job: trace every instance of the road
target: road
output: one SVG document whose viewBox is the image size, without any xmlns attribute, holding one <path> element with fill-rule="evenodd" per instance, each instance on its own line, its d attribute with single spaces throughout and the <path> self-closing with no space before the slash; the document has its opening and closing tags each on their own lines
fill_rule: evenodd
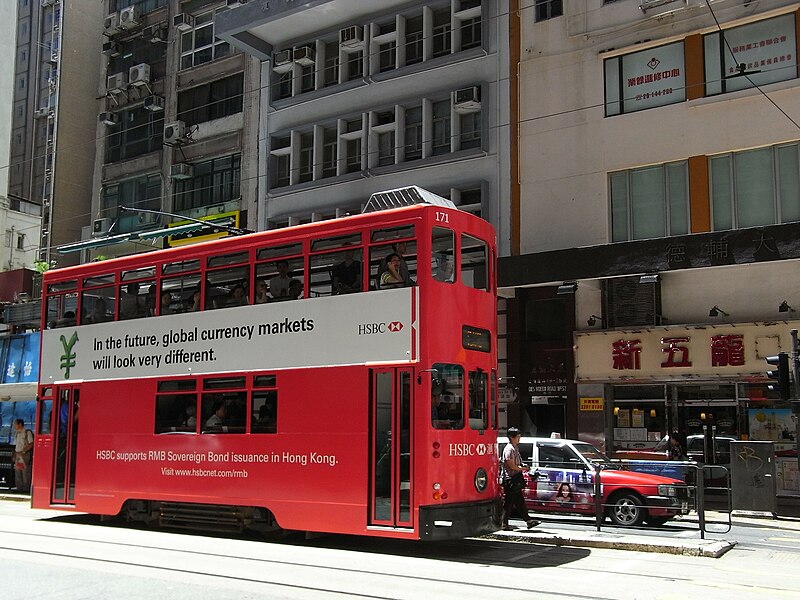
<svg viewBox="0 0 800 600">
<path fill-rule="evenodd" d="M 748 534 L 738 545 L 720 558 L 712 558 L 488 540 L 466 540 L 444 543 L 415 543 L 345 536 L 327 536 L 306 540 L 297 534 L 276 542 L 245 536 L 215 536 L 151 530 L 103 522 L 88 516 L 32 510 L 23 502 L 0 501 L 0 558 L 17 594 L 29 599 L 115 599 L 168 598 L 174 600 L 270 598 L 274 600 L 368 598 L 397 600 L 457 598 L 461 600 L 500 598 L 510 594 L 512 598 L 687 599 L 797 598 L 800 594 L 800 526 L 793 522 L 778 530 L 769 521 L 738 526 L 725 537 Z M 543 528 L 581 527 L 594 531 L 590 523 L 544 522 Z"/>
</svg>

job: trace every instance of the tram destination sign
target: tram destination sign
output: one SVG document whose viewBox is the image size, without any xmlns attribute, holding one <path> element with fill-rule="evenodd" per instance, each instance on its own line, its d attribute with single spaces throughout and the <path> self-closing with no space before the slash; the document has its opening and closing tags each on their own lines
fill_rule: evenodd
<svg viewBox="0 0 800 600">
<path fill-rule="evenodd" d="M 313 367 L 388 362 L 411 362 L 417 359 L 419 343 L 418 325 L 413 316 L 418 314 L 418 288 L 400 289 L 257 305 L 46 330 L 42 334 L 41 384 L 69 380 L 101 380 L 305 367 Z"/>
</svg>

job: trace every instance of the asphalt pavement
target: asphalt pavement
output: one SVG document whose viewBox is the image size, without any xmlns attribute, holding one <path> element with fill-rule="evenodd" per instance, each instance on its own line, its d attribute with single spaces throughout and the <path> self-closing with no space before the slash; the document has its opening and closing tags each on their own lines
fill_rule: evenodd
<svg viewBox="0 0 800 600">
<path fill-rule="evenodd" d="M 767 512 L 706 510 L 705 516 L 707 531 L 705 540 L 701 537 L 698 515 L 693 513 L 679 517 L 673 523 L 682 526 L 678 532 L 671 530 L 669 525 L 661 528 L 623 529 L 602 524 L 600 532 L 596 530 L 594 522 L 584 517 L 579 517 L 572 521 L 557 516 L 532 514 L 542 522 L 531 529 L 527 529 L 524 521 L 511 519 L 510 524 L 516 528 L 510 531 L 499 531 L 480 538 L 527 543 L 590 548 L 606 548 L 622 550 L 675 554 L 689 556 L 719 557 L 737 545 L 736 539 L 723 539 L 712 531 L 726 531 L 729 522 L 735 525 L 752 525 L 781 531 L 800 531 L 800 502 L 790 502 L 788 507 L 780 502 L 777 517 Z M 0 501 L 30 502 L 30 496 L 0 489 Z"/>
</svg>

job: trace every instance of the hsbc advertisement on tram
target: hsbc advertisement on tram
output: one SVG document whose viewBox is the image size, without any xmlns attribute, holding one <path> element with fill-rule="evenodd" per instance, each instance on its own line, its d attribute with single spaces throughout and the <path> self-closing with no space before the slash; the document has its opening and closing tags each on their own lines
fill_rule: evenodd
<svg viewBox="0 0 800 600">
<path fill-rule="evenodd" d="M 238 307 L 222 311 L 206 312 L 200 320 L 192 312 L 137 321 L 135 328 L 121 323 L 104 323 L 82 327 L 43 331 L 41 377 L 42 384 L 68 380 L 103 380 L 253 370 L 390 362 L 412 362 L 418 358 L 419 333 L 415 317 L 418 300 L 418 287 L 374 292 L 382 297 L 379 303 L 374 296 L 337 296 L 321 299 L 311 298 L 301 303 L 280 303 Z"/>
</svg>

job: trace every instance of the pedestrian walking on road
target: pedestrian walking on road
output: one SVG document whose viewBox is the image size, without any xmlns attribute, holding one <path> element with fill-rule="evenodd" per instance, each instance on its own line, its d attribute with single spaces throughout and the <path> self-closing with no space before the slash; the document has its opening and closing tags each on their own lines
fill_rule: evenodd
<svg viewBox="0 0 800 600">
<path fill-rule="evenodd" d="M 522 433 L 515 427 L 510 427 L 507 432 L 509 442 L 503 450 L 501 465 L 501 479 L 504 492 L 503 517 L 503 530 L 514 530 L 509 524 L 510 511 L 515 508 L 525 521 L 528 529 L 532 528 L 540 523 L 529 516 L 522 491 L 526 485 L 523 474 L 525 470 L 518 447 Z"/>
<path fill-rule="evenodd" d="M 31 485 L 32 457 L 32 451 L 34 444 L 34 434 L 30 429 L 26 429 L 23 419 L 14 419 L 13 428 L 14 426 L 15 445 L 13 461 L 15 469 L 15 486 L 18 492 L 29 493 Z"/>
</svg>

